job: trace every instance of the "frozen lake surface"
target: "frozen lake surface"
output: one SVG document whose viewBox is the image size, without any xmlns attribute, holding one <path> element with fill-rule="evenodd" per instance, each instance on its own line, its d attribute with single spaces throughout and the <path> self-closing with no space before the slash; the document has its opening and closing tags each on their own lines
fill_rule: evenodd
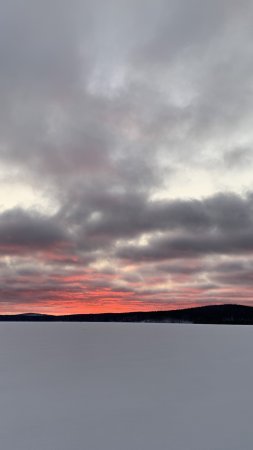
<svg viewBox="0 0 253 450">
<path fill-rule="evenodd" d="M 118 324 L 19 323 L 0 323 L 0 438 L 1 450 L 239 450 L 253 450 L 253 327 L 158 324 Z"/>
</svg>

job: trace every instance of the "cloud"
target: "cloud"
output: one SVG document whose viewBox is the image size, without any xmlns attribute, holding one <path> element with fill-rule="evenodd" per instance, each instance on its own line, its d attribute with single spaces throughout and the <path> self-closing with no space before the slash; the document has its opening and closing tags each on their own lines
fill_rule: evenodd
<svg viewBox="0 0 253 450">
<path fill-rule="evenodd" d="M 224 300 L 231 295 L 239 297 L 239 287 L 246 288 L 250 271 L 243 258 L 250 258 L 253 249 L 252 158 L 252 26 L 253 8 L 250 0 L 239 2 L 223 0 L 204 3 L 199 0 L 146 0 L 71 1 L 47 0 L 36 2 L 14 0 L 0 6 L 0 188 L 7 193 L 0 214 L 0 237 L 2 301 L 13 306 L 33 302 L 57 310 L 86 306 L 113 309 L 117 303 L 118 308 L 172 305 Z M 235 294 L 230 289 L 233 279 L 237 281 L 238 290 Z M 249 293 L 245 291 L 245 301 L 249 302 Z"/>
<path fill-rule="evenodd" d="M 135 302 L 139 305 L 144 305 L 152 299 L 153 305 L 163 304 L 164 300 L 171 301 L 173 296 L 187 299 L 193 301 L 193 292 L 197 301 L 207 302 L 209 296 L 218 295 L 225 286 L 237 285 L 246 286 L 251 283 L 250 268 L 241 258 L 251 258 L 253 247 L 252 225 L 253 221 L 252 194 L 243 197 L 233 194 L 222 194 L 200 200 L 150 201 L 141 193 L 137 196 L 104 193 L 101 197 L 80 197 L 71 215 L 67 215 L 71 208 L 65 208 L 53 216 L 47 216 L 15 209 L 2 213 L 0 217 L 0 246 L 2 255 L 9 258 L 2 270 L 2 279 L 0 285 L 4 298 L 18 304 L 25 295 L 33 295 L 35 304 L 40 304 L 48 298 L 57 302 L 62 293 L 62 305 L 71 300 L 87 303 L 99 302 L 100 296 L 109 305 L 112 300 L 131 305 Z M 87 210 L 83 211 L 83 202 L 85 198 Z M 223 262 L 222 258 L 230 258 Z"/>
<path fill-rule="evenodd" d="M 243 198 L 234 194 L 221 194 L 201 200 L 176 200 L 172 201 L 164 200 L 150 201 L 144 194 L 120 193 L 115 192 L 94 197 L 92 197 L 92 204 L 94 207 L 94 211 L 87 212 L 86 220 L 83 214 L 85 210 L 84 205 L 87 207 L 89 200 L 84 197 L 77 206 L 72 220 L 80 219 L 83 227 L 89 237 L 94 236 L 107 236 L 112 238 L 137 237 L 143 233 L 147 233 L 175 231 L 178 232 L 184 230 L 192 233 L 198 238 L 207 232 L 211 234 L 215 231 L 226 232 L 234 230 L 239 233 L 243 230 L 249 230 L 252 225 L 252 197 Z M 67 207 L 67 212 L 71 209 Z"/>
<path fill-rule="evenodd" d="M 56 246 L 68 241 L 69 239 L 60 224 L 48 217 L 37 214 L 28 213 L 21 210 L 15 209 L 2 213 L 0 216 L 0 248 L 3 253 L 10 251 L 12 253 L 16 251 L 18 252 L 23 251 L 31 251 L 34 249 L 45 249 Z"/>
<path fill-rule="evenodd" d="M 143 260 L 150 260 L 186 258 L 190 258 L 212 254 L 235 254 L 252 252 L 253 248 L 253 242 L 252 225 L 253 221 L 252 208 L 252 196 L 250 195 L 245 199 L 238 196 L 226 194 L 222 194 L 200 201 L 188 201 L 165 202 L 163 206 L 164 222 L 161 219 L 156 222 L 155 207 L 153 211 L 153 220 L 148 221 L 149 229 L 164 231 L 164 233 L 150 238 L 149 242 L 145 245 L 136 246 L 132 244 L 123 246 L 119 248 L 117 253 L 119 257 L 129 259 L 134 261 Z M 171 236 L 167 233 L 171 231 L 176 231 Z"/>
<path fill-rule="evenodd" d="M 238 167 L 241 167 L 241 169 L 245 169 L 248 165 L 252 163 L 252 159 L 253 155 L 252 150 L 251 148 L 247 148 L 244 147 L 240 148 L 235 148 L 224 154 L 224 164 L 228 166 L 229 169 L 238 169 Z"/>
</svg>

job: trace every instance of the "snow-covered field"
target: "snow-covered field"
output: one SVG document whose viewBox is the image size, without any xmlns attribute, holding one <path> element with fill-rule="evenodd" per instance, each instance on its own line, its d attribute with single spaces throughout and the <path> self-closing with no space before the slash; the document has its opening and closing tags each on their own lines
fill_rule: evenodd
<svg viewBox="0 0 253 450">
<path fill-rule="evenodd" d="M 0 331 L 0 450 L 253 450 L 253 327 L 179 325 L 171 324 L 133 324 L 1 323 Z"/>
</svg>

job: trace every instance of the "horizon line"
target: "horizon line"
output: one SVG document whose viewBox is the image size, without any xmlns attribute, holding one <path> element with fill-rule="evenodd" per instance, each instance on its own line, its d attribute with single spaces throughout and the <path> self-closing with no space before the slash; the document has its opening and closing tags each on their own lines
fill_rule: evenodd
<svg viewBox="0 0 253 450">
<path fill-rule="evenodd" d="M 148 310 L 144 310 L 113 312 L 114 311 L 108 312 L 82 313 L 59 314 L 49 313 L 34 312 L 28 311 L 29 312 L 4 313 L 0 313 L 0 317 L 3 316 L 28 316 L 26 315 L 35 316 L 44 316 L 59 317 L 82 316 L 96 316 L 115 315 L 134 314 L 161 313 L 177 311 L 190 310 L 194 309 L 210 307 L 219 306 L 240 306 L 244 307 L 253 308 L 253 305 L 244 304 L 238 303 L 214 303 L 210 304 L 204 304 L 193 306 L 188 306 L 190 307 L 185 306 L 177 308 L 160 310 L 154 310 L 156 309 Z"/>
</svg>

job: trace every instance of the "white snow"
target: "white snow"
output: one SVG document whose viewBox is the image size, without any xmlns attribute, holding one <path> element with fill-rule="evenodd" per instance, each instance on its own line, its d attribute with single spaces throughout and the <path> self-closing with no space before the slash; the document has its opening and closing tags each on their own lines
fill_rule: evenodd
<svg viewBox="0 0 253 450">
<path fill-rule="evenodd" d="M 253 327 L 180 325 L 170 324 L 116 324 L 18 323 L 0 323 L 0 450 L 253 450 Z"/>
</svg>

